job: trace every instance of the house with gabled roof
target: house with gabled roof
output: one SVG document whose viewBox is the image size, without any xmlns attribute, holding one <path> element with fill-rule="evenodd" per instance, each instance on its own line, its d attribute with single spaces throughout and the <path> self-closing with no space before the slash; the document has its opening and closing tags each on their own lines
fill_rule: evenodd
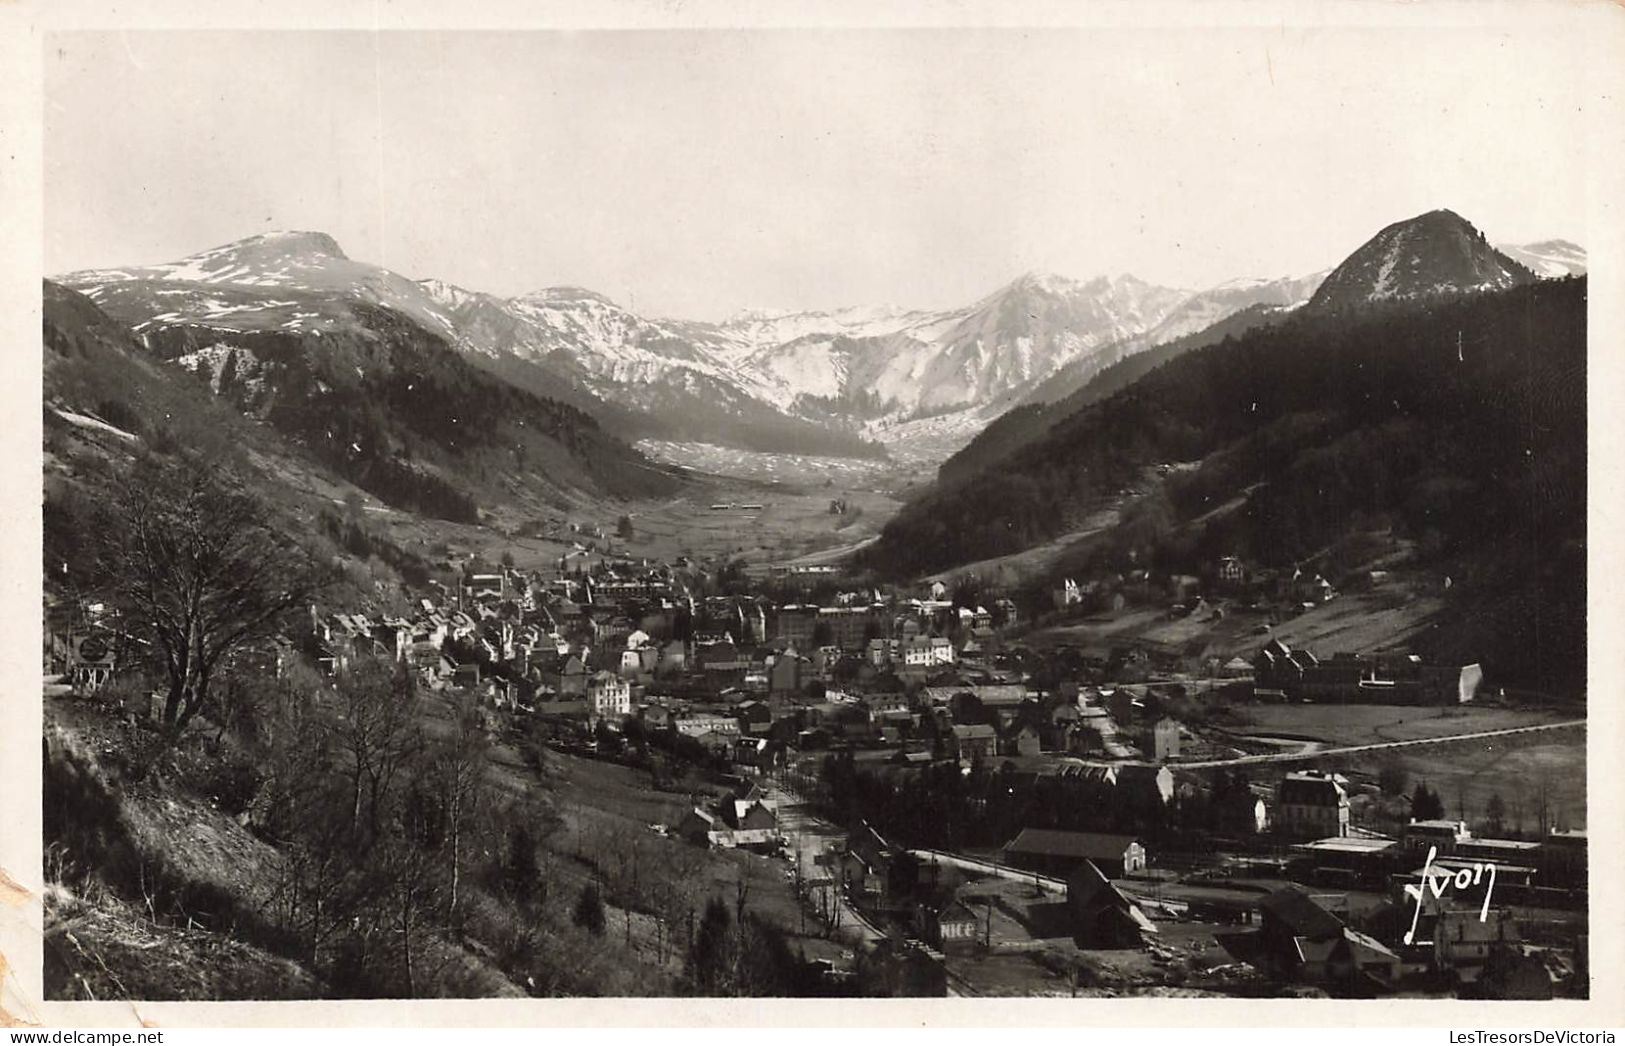
<svg viewBox="0 0 1625 1046">
<path fill-rule="evenodd" d="M 1006 756 L 1038 756 L 1042 750 L 1041 740 L 1039 730 L 1031 724 L 1012 721 L 1003 732 L 1000 748 Z"/>
<path fill-rule="evenodd" d="M 964 762 L 989 761 L 996 757 L 998 734 L 993 726 L 981 724 L 953 725 L 947 739 L 950 757 Z"/>
<path fill-rule="evenodd" d="M 1386 987 L 1398 978 L 1404 966 L 1399 956 L 1377 940 L 1346 925 L 1318 899 L 1292 885 L 1272 893 L 1259 902 L 1260 928 L 1256 933 L 1236 936 L 1253 939 L 1241 943 L 1244 959 L 1272 974 L 1301 983 L 1328 984 L 1357 991 Z"/>
<path fill-rule="evenodd" d="M 586 694 L 589 673 L 582 656 L 570 655 L 564 662 L 559 673 L 557 689 L 561 696 L 579 697 Z"/>
<path fill-rule="evenodd" d="M 1296 838 L 1318 838 L 1345 837 L 1349 835 L 1350 807 L 1346 789 L 1347 780 L 1336 773 L 1309 771 L 1287 772 L 1277 791 L 1275 823 L 1278 832 Z"/>
<path fill-rule="evenodd" d="M 696 845 L 727 849 L 741 848 L 764 852 L 776 848 L 781 840 L 775 811 L 771 805 L 759 798 L 752 796 L 747 798 L 721 799 L 713 806 L 694 805 L 675 828 L 677 836 Z"/>
<path fill-rule="evenodd" d="M 917 862 L 903 848 L 895 847 L 871 826 L 861 820 L 849 833 L 844 851 L 837 862 L 841 882 L 853 896 L 874 898 L 883 902 L 892 896 L 909 893 L 917 883 Z"/>
<path fill-rule="evenodd" d="M 1067 903 L 1073 923 L 1075 940 L 1081 948 L 1140 948 L 1145 946 L 1148 938 L 1159 930 L 1138 905 L 1116 888 L 1092 860 L 1084 859 L 1066 878 Z"/>
<path fill-rule="evenodd" d="M 977 943 L 980 917 L 958 898 L 950 897 L 944 900 L 918 905 L 915 910 L 916 929 L 920 937 L 939 951 L 952 954 L 971 951 Z"/>
<path fill-rule="evenodd" d="M 1147 860 L 1143 845 L 1134 837 L 1125 835 L 1032 828 L 1025 828 L 1004 848 L 1005 862 L 1029 870 L 1059 875 L 1069 875 L 1087 860 L 1093 862 L 1098 869 L 1110 878 L 1119 878 L 1145 869 Z"/>
</svg>

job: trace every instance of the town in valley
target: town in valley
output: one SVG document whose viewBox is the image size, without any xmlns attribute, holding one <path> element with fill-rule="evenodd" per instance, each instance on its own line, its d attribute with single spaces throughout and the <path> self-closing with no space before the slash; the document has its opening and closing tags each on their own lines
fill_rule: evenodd
<svg viewBox="0 0 1625 1046">
<path fill-rule="evenodd" d="M 798 985 L 812 994 L 1510 994 L 1543 998 L 1583 983 L 1586 861 L 1583 796 L 1553 768 L 1583 756 L 1584 709 L 1568 699 L 1493 686 L 1478 663 L 1434 662 L 1404 651 L 1316 653 L 1270 635 L 1335 610 L 1342 595 L 1322 574 L 1277 572 L 1225 555 L 1201 575 L 1158 577 L 1143 569 L 1060 583 L 1025 606 L 968 573 L 911 586 L 847 587 L 844 570 L 825 562 L 747 565 L 729 556 L 650 558 L 631 515 L 613 521 L 547 521 L 510 549 L 491 538 L 442 582 L 398 594 L 388 611 L 311 604 L 286 632 L 234 653 L 233 670 L 276 679 L 301 672 L 329 688 L 364 666 L 384 666 L 407 681 L 436 730 L 472 716 L 497 774 L 602 781 L 620 800 L 563 818 L 579 865 L 562 879 L 598 890 L 612 916 L 601 932 L 646 955 L 681 954 L 689 927 L 610 867 L 624 848 L 652 867 L 701 867 L 773 909 L 810 973 Z M 140 726 L 163 722 L 163 693 L 108 696 L 121 649 L 134 639 L 106 606 L 63 604 L 60 630 L 48 631 L 52 701 L 112 706 Z M 1077 642 L 1080 629 L 1135 609 L 1212 642 L 1194 659 L 1166 640 Z M 692 506 L 740 532 L 781 505 L 736 500 Z M 1428 878 L 1490 863 L 1495 875 L 1443 896 L 1427 893 Z M 1340 581 L 1380 595 L 1390 580 L 1376 569 Z M 320 517 L 336 534 L 362 527 L 335 510 Z"/>
<path fill-rule="evenodd" d="M 49 1000 L 527 999 L 563 997 L 1592 999 L 1587 771 L 1588 341 L 1586 86 L 1570 51 L 1532 33 L 1519 65 L 1550 73 L 1541 92 L 1489 75 L 1470 81 L 1495 130 L 1462 120 L 1446 69 L 1501 69 L 1500 41 L 1439 28 L 1394 34 L 1375 78 L 1369 50 L 1319 26 L 1241 31 L 1256 51 L 1163 32 L 1001 31 L 49 34 L 42 343 L 42 582 L 43 984 Z"/>
</svg>

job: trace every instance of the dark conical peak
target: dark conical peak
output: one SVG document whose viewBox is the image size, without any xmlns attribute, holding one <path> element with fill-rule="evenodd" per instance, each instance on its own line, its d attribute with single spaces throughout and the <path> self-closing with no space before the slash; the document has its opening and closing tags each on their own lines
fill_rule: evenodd
<svg viewBox="0 0 1625 1046">
<path fill-rule="evenodd" d="M 1452 210 L 1439 208 L 1395 224 L 1389 228 L 1408 226 L 1442 230 L 1468 230 L 1475 236 L 1483 236 L 1472 223 Z"/>
<path fill-rule="evenodd" d="M 1433 220 L 1438 221 L 1448 221 L 1467 224 L 1472 224 L 1454 211 L 1447 208 L 1438 208 L 1418 216 L 1413 221 Z"/>
<path fill-rule="evenodd" d="M 1338 308 L 1399 299 L 1423 299 L 1445 294 L 1473 293 L 1519 285 L 1535 278 L 1526 268 L 1489 244 L 1484 234 L 1458 213 L 1440 208 L 1390 225 L 1366 242 L 1328 275 L 1309 303 L 1312 309 Z"/>
</svg>

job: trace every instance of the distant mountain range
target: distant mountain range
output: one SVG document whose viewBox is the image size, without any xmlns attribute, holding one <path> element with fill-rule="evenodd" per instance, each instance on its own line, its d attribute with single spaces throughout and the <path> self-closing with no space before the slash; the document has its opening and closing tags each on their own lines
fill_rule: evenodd
<svg viewBox="0 0 1625 1046">
<path fill-rule="evenodd" d="M 1330 275 L 1234 280 L 1196 292 L 1150 284 L 1128 275 L 1084 281 L 1030 272 L 966 307 L 933 311 L 860 306 L 828 312 L 743 312 L 721 323 L 645 318 L 589 289 L 558 286 L 507 299 L 433 279 L 417 280 L 348 257 L 332 238 L 319 232 L 268 233 L 165 264 L 75 272 L 57 279 L 85 294 L 149 345 L 198 349 L 255 333 L 277 332 L 315 339 L 352 327 L 357 305 L 386 309 L 452 347 L 481 369 L 534 394 L 576 407 L 622 438 L 709 442 L 752 450 L 940 461 L 1013 406 L 1064 401 L 1108 369 L 1152 348 L 1195 340 L 1241 313 L 1284 313 L 1314 299 L 1318 308 L 1349 304 L 1363 285 L 1375 298 L 1499 285 L 1540 274 L 1584 271 L 1584 250 L 1559 240 L 1495 251 L 1448 212 L 1433 212 L 1420 239 L 1390 226 Z M 1412 260 L 1413 248 L 1448 235 L 1462 248 L 1460 264 L 1443 268 L 1440 256 Z"/>
<path fill-rule="evenodd" d="M 1566 240 L 1554 239 L 1526 245 L 1498 245 L 1501 252 L 1539 276 L 1549 278 L 1585 275 L 1587 271 L 1587 257 L 1585 249 Z"/>
</svg>

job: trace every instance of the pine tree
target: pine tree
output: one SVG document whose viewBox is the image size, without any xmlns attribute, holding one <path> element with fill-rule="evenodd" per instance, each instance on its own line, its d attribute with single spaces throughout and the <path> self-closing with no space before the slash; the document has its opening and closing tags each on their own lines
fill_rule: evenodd
<svg viewBox="0 0 1625 1046">
<path fill-rule="evenodd" d="M 576 926 L 581 927 L 596 935 L 602 936 L 606 926 L 606 916 L 600 893 L 596 884 L 589 882 L 583 889 L 574 910 L 573 919 Z"/>
<path fill-rule="evenodd" d="M 1444 805 L 1438 794 L 1430 790 L 1424 782 L 1419 782 L 1411 797 L 1410 816 L 1413 820 L 1430 820 L 1442 818 L 1444 814 Z"/>
<path fill-rule="evenodd" d="M 731 964 L 729 954 L 731 917 L 727 907 L 719 898 L 713 897 L 707 904 L 690 951 L 688 966 L 689 975 L 701 989 L 714 993 L 719 992 L 724 986 L 725 975 Z"/>
<path fill-rule="evenodd" d="M 522 820 L 510 827 L 508 843 L 508 854 L 503 870 L 505 883 L 511 896 L 523 904 L 540 898 L 543 893 L 536 843 L 528 827 Z"/>
</svg>

